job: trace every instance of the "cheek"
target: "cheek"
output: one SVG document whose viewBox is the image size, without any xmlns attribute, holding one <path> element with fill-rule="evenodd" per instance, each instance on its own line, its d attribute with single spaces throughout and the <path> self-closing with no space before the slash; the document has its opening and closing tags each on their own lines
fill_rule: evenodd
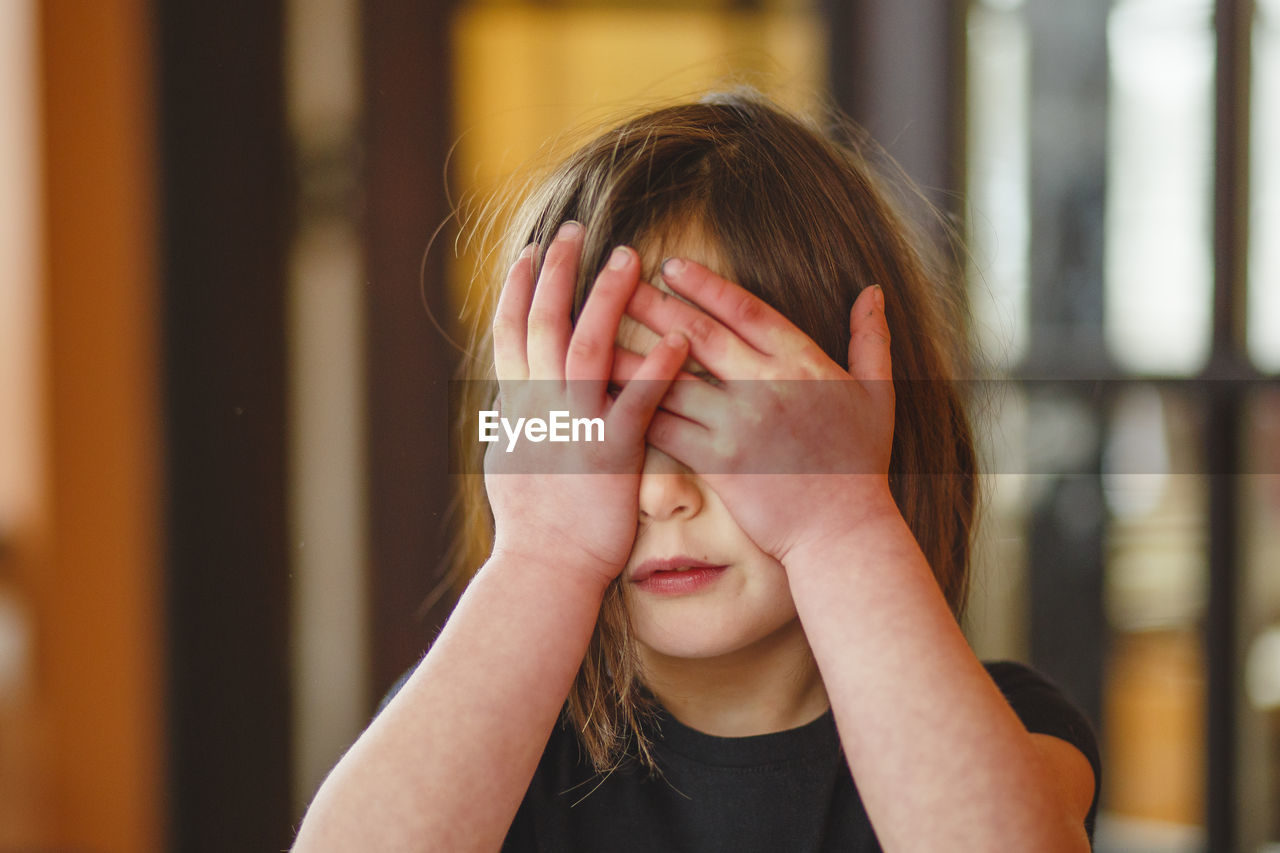
<svg viewBox="0 0 1280 853">
<path fill-rule="evenodd" d="M 794 613 L 795 609 L 785 568 L 767 555 L 762 555 L 762 560 L 766 561 L 758 573 L 764 598 L 777 608 Z"/>
</svg>

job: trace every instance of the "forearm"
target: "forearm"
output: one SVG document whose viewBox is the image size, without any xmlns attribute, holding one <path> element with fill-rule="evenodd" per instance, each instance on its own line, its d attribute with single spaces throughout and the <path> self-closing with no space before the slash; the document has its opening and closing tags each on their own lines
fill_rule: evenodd
<svg viewBox="0 0 1280 853">
<path fill-rule="evenodd" d="M 891 502 L 871 515 L 826 541 L 799 548 L 786 563 L 794 600 L 827 689 L 846 755 L 867 809 L 885 849 L 1087 850 L 1087 838 L 1054 796 L 1054 785 L 1032 740 L 966 643 L 912 534 Z"/>
<path fill-rule="evenodd" d="M 293 850 L 299 851 L 497 850 L 523 797 L 585 652 L 602 599 L 603 587 L 562 567 L 518 565 L 495 556 L 476 575 L 429 653 L 401 690 L 330 773 L 310 807 Z"/>
</svg>

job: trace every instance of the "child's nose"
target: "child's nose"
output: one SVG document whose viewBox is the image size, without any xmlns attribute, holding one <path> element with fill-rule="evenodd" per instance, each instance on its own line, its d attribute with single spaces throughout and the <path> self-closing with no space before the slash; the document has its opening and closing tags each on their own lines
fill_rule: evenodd
<svg viewBox="0 0 1280 853">
<path fill-rule="evenodd" d="M 642 520 L 656 521 L 677 518 L 691 518 L 701 511 L 703 504 L 701 488 L 696 476 L 686 467 L 660 451 L 650 447 L 646 449 L 644 467 L 641 474 L 639 490 L 639 513 Z"/>
</svg>

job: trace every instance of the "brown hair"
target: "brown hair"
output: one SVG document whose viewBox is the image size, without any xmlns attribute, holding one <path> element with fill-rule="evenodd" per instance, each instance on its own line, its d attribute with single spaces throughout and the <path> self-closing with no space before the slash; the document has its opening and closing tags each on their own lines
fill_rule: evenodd
<svg viewBox="0 0 1280 853">
<path fill-rule="evenodd" d="M 754 92 L 737 91 L 645 113 L 610 129 L 576 150 L 524 200 L 509 232 L 505 263 L 531 241 L 544 249 L 564 220 L 582 221 L 586 234 L 574 305 L 574 318 L 613 246 L 651 244 L 682 224 L 697 223 L 728 266 L 720 271 L 777 308 L 843 366 L 847 359 L 849 311 L 862 287 L 881 284 L 892 334 L 891 353 L 897 395 L 890 487 L 954 614 L 961 615 L 967 588 L 970 532 L 977 500 L 973 438 L 955 379 L 967 366 L 961 297 L 954 263 L 948 272 L 931 260 L 931 246 L 904 216 L 868 160 L 871 145 L 846 123 L 828 132 L 784 111 Z M 641 720 L 648 709 L 619 582 L 609 587 L 589 649 L 567 702 L 566 713 L 592 763 L 602 773 L 631 751 L 652 767 Z M 493 523 L 479 477 L 467 477 L 459 558 L 472 570 L 488 555 Z M 490 346 L 484 372 L 492 380 Z M 483 465 L 471 444 L 475 472 Z"/>
</svg>

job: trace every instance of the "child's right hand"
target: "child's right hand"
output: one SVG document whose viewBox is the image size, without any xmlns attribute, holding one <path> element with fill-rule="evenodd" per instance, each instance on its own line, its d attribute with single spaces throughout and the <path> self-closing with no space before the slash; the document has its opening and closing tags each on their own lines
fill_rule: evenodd
<svg viewBox="0 0 1280 853">
<path fill-rule="evenodd" d="M 490 445 L 485 460 L 485 483 L 495 520 L 494 553 L 560 572 L 573 571 L 604 586 L 621 571 L 631 551 L 637 527 L 639 478 L 644 459 L 646 430 L 657 407 L 687 356 L 688 341 L 674 332 L 651 351 L 626 387 L 612 400 L 608 388 L 619 321 L 640 279 L 640 260 L 633 250 L 619 246 L 598 276 L 575 327 L 571 322 L 571 307 L 583 241 L 582 227 L 576 223 L 565 223 L 549 247 L 535 288 L 532 246 L 526 248 L 508 274 L 492 321 L 501 415 L 514 425 L 518 417 L 548 419 L 552 411 L 569 411 L 571 418 L 603 418 L 605 440 L 537 444 L 522 436 L 509 451 L 506 439 Z"/>
</svg>

